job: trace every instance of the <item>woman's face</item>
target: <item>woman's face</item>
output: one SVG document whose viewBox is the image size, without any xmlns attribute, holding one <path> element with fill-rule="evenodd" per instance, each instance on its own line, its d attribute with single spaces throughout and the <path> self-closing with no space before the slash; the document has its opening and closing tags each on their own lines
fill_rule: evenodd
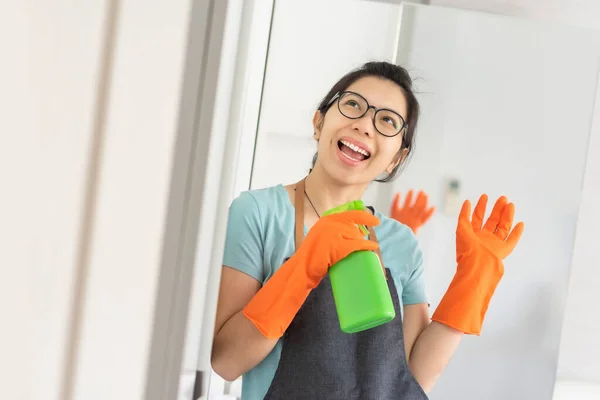
<svg viewBox="0 0 600 400">
<path fill-rule="evenodd" d="M 374 126 L 373 119 L 375 111 L 371 109 L 362 117 L 358 119 L 350 119 L 341 114 L 336 100 L 330 107 L 324 117 L 318 110 L 314 118 L 315 138 L 318 142 L 318 155 L 317 162 L 333 179 L 346 184 L 367 184 L 385 172 L 390 173 L 405 155 L 400 150 L 405 129 L 393 137 L 386 137 L 379 133 Z M 393 82 L 376 77 L 365 77 L 356 81 L 345 90 L 361 94 L 370 106 L 393 110 L 406 120 L 407 112 L 407 105 L 405 97 L 401 88 Z M 342 100 L 342 107 L 355 106 L 354 102 L 346 105 Z"/>
</svg>

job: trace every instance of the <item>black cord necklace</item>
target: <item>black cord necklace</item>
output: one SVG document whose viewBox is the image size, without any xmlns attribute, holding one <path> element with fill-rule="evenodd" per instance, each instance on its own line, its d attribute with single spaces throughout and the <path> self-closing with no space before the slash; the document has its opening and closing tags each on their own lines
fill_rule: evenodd
<svg viewBox="0 0 600 400">
<path fill-rule="evenodd" d="M 304 189 L 304 193 L 306 197 L 318 218 L 320 218 L 320 214 L 317 211 L 310 198 L 305 190 Z"/>
</svg>

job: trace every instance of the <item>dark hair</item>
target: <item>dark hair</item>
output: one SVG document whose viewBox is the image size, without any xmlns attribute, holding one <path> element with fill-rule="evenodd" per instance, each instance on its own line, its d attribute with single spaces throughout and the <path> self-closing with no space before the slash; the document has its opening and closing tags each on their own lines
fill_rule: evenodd
<svg viewBox="0 0 600 400">
<path fill-rule="evenodd" d="M 330 101 L 336 94 L 344 91 L 355 82 L 364 77 L 376 77 L 390 81 L 402 88 L 407 102 L 407 111 L 406 122 L 408 126 L 404 134 L 401 146 L 398 152 L 408 149 L 407 157 L 389 175 L 384 178 L 376 179 L 377 182 L 388 182 L 394 180 L 399 174 L 402 168 L 406 163 L 414 148 L 415 132 L 419 116 L 419 103 L 413 91 L 412 80 L 408 72 L 405 68 L 386 62 L 369 62 L 348 73 L 339 80 L 330 90 L 320 103 L 317 109 L 324 115 L 328 110 Z M 317 153 L 313 156 L 312 165 L 313 169 L 317 159 Z"/>
</svg>

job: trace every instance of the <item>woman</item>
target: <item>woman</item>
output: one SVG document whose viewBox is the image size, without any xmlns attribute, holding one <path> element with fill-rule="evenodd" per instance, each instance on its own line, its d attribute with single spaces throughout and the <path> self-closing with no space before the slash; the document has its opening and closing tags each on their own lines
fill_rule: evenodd
<svg viewBox="0 0 600 400">
<path fill-rule="evenodd" d="M 482 196 L 470 220 L 470 202 L 463 204 L 457 229 L 457 272 L 443 299 L 431 318 L 424 289 L 422 255 L 414 235 L 408 227 L 375 211 L 352 211 L 320 217 L 324 211 L 361 197 L 372 180 L 389 181 L 396 176 L 412 150 L 419 109 L 408 73 L 403 68 L 384 62 L 371 62 L 344 76 L 323 99 L 313 118 L 314 134 L 318 149 L 310 174 L 299 183 L 244 192 L 231 204 L 227 233 L 212 358 L 213 369 L 227 381 L 243 376 L 242 399 L 424 399 L 447 364 L 465 334 L 479 334 L 488 303 L 503 273 L 502 261 L 515 247 L 523 228 L 522 222 L 510 233 L 515 208 L 503 197 L 499 198 L 486 224 L 481 227 L 488 197 Z M 327 272 L 329 267 L 356 250 L 380 251 L 397 317 L 384 325 L 354 334 L 343 333 L 340 329 Z M 357 227 L 357 223 L 373 227 L 367 240 Z"/>
</svg>

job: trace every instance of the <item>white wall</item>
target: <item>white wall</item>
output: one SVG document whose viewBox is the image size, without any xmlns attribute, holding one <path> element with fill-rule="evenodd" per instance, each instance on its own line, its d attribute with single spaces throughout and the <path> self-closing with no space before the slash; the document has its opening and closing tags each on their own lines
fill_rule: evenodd
<svg viewBox="0 0 600 400">
<path fill-rule="evenodd" d="M 558 380 L 556 383 L 555 389 L 552 400 L 596 400 L 600 398 L 600 384 L 593 382 L 572 381 L 566 380 Z"/>
<path fill-rule="evenodd" d="M 484 191 L 493 199 L 504 193 L 517 205 L 517 218 L 526 220 L 526 231 L 515 253 L 506 262 L 506 275 L 491 304 L 481 338 L 467 338 L 432 393 L 432 398 L 449 398 L 447 393 L 459 393 L 466 398 L 508 398 L 514 392 L 530 398 L 549 398 L 553 389 L 558 347 L 578 210 L 600 58 L 600 36 L 580 30 L 479 13 L 433 7 L 407 7 L 403 13 L 402 36 L 409 38 L 401 46 L 399 61 L 421 77 L 419 87 L 423 116 L 417 139 L 417 152 L 405 174 L 393 186 L 400 191 L 419 185 L 428 192 L 439 211 L 419 236 L 424 249 L 428 289 L 434 310 L 453 275 L 454 246 L 453 237 L 458 209 L 445 216 L 443 209 L 443 186 L 445 177 L 457 178 L 461 183 L 460 197 L 475 200 Z M 467 388 L 460 382 L 465 370 L 476 376 Z M 564 132 L 569 132 L 569 146 L 564 145 Z M 556 76 L 571 76 L 569 80 L 557 80 Z"/>
<path fill-rule="evenodd" d="M 584 179 L 580 213 L 576 235 L 569 287 L 562 332 L 557 378 L 566 380 L 600 382 L 600 347 L 597 343 L 597 339 L 600 335 L 600 319 L 590 317 L 590 305 L 596 303 L 596 288 L 600 287 L 600 271 L 597 267 L 597 258 L 595 251 L 596 238 L 600 237 L 600 211 L 597 206 L 600 202 L 600 102 L 597 103 L 594 114 L 594 121 L 587 159 L 586 175 Z M 558 22 L 574 26 L 600 30 L 600 2 L 593 0 L 556 0 L 552 1 L 542 0 L 431 0 L 429 4 L 481 10 L 498 14 L 532 18 L 537 20 Z M 570 80 L 572 76 L 564 78 Z"/>
<path fill-rule="evenodd" d="M 33 390 L 29 386 L 30 380 L 28 376 L 33 366 L 33 358 L 31 320 L 34 314 L 29 293 L 33 289 L 31 268 L 36 258 L 35 252 L 28 250 L 38 234 L 30 229 L 35 221 L 40 218 L 40 212 L 33 207 L 36 191 L 21 182 L 21 177 L 31 181 L 37 174 L 36 164 L 31 164 L 41 153 L 38 149 L 32 146 L 33 142 L 31 135 L 34 131 L 33 125 L 26 110 L 32 99 L 32 90 L 28 87 L 29 83 L 28 71 L 23 69 L 27 56 L 27 50 L 13 40 L 14 35 L 20 36 L 28 34 L 28 16 L 24 6 L 18 3 L 0 4 L 0 46 L 5 54 L 10 53 L 12 57 L 3 57 L 2 73 L 0 75 L 0 85 L 3 89 L 0 94 L 0 179 L 3 194 L 0 212 L 0 294 L 0 312 L 4 328 L 0 332 L 0 376 L 11 378 L 3 380 L 0 389 L 0 395 L 6 398 L 27 399 Z M 14 212 L 24 205 L 28 208 L 30 212 Z M 20 176 L 16 176 L 15 170 L 20 170 Z M 27 153 L 31 157 L 22 157 Z M 14 132 L 22 132 L 16 136 Z"/>
<path fill-rule="evenodd" d="M 2 46 L 5 58 L 15 65 L 19 73 L 2 72 L 13 81 L 7 86 L 1 84 L 3 93 L 12 97 L 2 117 L 2 149 L 11 153 L 0 157 L 6 163 L 0 169 L 10 174 L 15 183 L 14 204 L 2 207 L 18 219 L 18 229 L 28 229 L 26 237 L 17 237 L 23 241 L 2 250 L 16 251 L 14 261 L 3 260 L 2 264 L 11 267 L 11 277 L 2 281 L 15 283 L 15 275 L 26 272 L 28 288 L 4 302 L 18 318 L 31 317 L 27 332 L 21 334 L 31 340 L 19 355 L 19 362 L 26 360 L 29 352 L 32 357 L 32 364 L 20 389 L 23 397 L 2 395 L 7 398 L 24 399 L 26 389 L 33 398 L 58 399 L 67 348 L 72 297 L 90 148 L 95 115 L 102 44 L 105 32 L 106 1 L 85 4 L 68 1 L 51 1 L 31 7 L 25 2 L 18 10 L 2 10 L 0 26 L 15 28 L 0 35 L 12 43 L 9 47 Z M 19 381 L 19 370 L 1 371 L 3 387 Z M 21 119 L 12 127 L 6 125 L 8 113 Z M 27 96 L 27 103 L 14 102 L 19 96 Z M 26 81 L 14 80 L 22 73 L 26 74 Z M 29 296 L 27 304 L 18 299 L 23 295 Z M 29 314 L 19 307 L 30 304 Z M 17 143 L 26 140 L 28 144 L 22 148 Z M 14 348 L 14 340 L 5 342 Z M 0 217 L 5 227 L 8 219 Z M 11 240 L 17 239 L 12 232 Z M 11 243 L 1 238 L 2 243 Z"/>
<path fill-rule="evenodd" d="M 211 138 L 212 113 L 197 109 L 198 87 L 203 88 L 202 99 L 214 97 L 210 89 L 217 81 L 219 61 L 207 66 L 204 49 L 207 21 L 213 22 L 211 55 L 221 50 L 217 32 L 223 27 L 215 12 L 226 3 L 207 0 L 150 4 L 139 0 L 97 2 L 80 6 L 66 0 L 56 0 L 43 3 L 0 6 L 0 42 L 5 62 L 0 79 L 1 177 L 5 198 L 0 209 L 1 305 L 3 327 L 0 342 L 0 398 L 15 399 L 134 399 L 173 398 L 179 371 L 184 315 L 196 241 L 194 225 L 198 224 L 200 204 L 206 204 L 204 224 L 214 252 L 221 257 L 224 233 L 212 228 L 225 225 L 227 204 L 219 200 L 225 136 Z M 196 119 L 207 125 L 208 129 L 194 130 Z M 202 81 L 203 73 L 215 81 Z"/>
<path fill-rule="evenodd" d="M 30 376 L 33 366 L 34 350 L 31 345 L 33 340 L 32 323 L 36 310 L 30 295 L 40 282 L 32 282 L 33 275 L 32 271 L 36 258 L 35 243 L 39 247 L 38 232 L 31 229 L 44 213 L 35 206 L 35 197 L 39 192 L 31 185 L 23 182 L 33 183 L 39 173 L 37 160 L 42 153 L 36 143 L 36 126 L 31 117 L 32 102 L 37 94 L 31 82 L 31 73 L 26 67 L 30 56 L 27 38 L 30 33 L 31 16 L 25 4 L 4 2 L 0 6 L 0 46 L 3 50 L 3 64 L 0 76 L 0 170 L 0 181 L 2 185 L 2 206 L 0 210 L 0 286 L 0 312 L 3 328 L 0 333 L 0 374 L 3 378 L 0 387 L 0 396 L 4 398 L 28 399 L 33 392 Z"/>
<path fill-rule="evenodd" d="M 230 162 L 229 137 L 217 123 L 227 119 L 227 113 L 214 111 L 228 98 L 217 90 L 221 71 L 231 69 L 221 64 L 222 38 L 227 3 L 206 0 L 156 4 L 148 9 L 148 2 L 132 0 L 119 3 L 117 28 L 103 131 L 103 147 L 99 159 L 98 189 L 89 242 L 90 251 L 87 266 L 87 285 L 82 309 L 81 330 L 77 341 L 76 372 L 72 378 L 73 398 L 129 398 L 161 399 L 176 397 L 183 360 L 182 354 L 193 270 L 197 276 L 196 283 L 204 286 L 213 272 L 220 272 L 228 199 L 233 185 L 223 166 Z M 193 267 L 199 245 L 209 246 L 210 251 L 204 251 L 198 268 Z"/>
</svg>

